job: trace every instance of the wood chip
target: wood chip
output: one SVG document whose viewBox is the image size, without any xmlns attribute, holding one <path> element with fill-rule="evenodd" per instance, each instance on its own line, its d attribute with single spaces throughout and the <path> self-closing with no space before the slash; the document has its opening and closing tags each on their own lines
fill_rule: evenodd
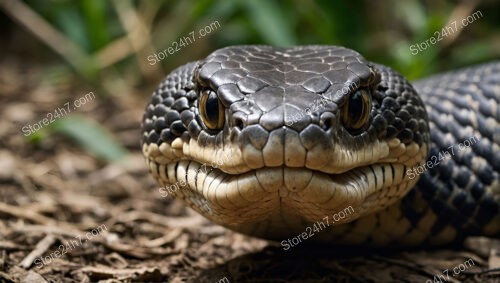
<svg viewBox="0 0 500 283">
<path fill-rule="evenodd" d="M 33 271 L 29 271 L 27 275 L 21 280 L 21 283 L 42 283 L 47 282 L 41 275 Z"/>
<path fill-rule="evenodd" d="M 99 280 L 107 279 L 111 279 L 128 280 L 134 282 L 159 282 L 165 280 L 166 276 L 162 275 L 159 269 L 155 267 L 145 267 L 133 269 L 115 269 L 104 267 L 85 267 L 76 271 L 86 274 L 90 278 L 92 282 Z"/>
</svg>

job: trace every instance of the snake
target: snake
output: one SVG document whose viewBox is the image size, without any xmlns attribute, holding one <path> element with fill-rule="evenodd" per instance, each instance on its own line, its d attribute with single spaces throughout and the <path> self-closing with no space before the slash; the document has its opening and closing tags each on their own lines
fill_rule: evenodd
<svg viewBox="0 0 500 283">
<path fill-rule="evenodd" d="M 240 233 L 274 241 L 291 239 L 338 245 L 387 246 L 436 246 L 456 243 L 475 235 L 500 237 L 500 188 L 499 183 L 500 161 L 500 60 L 450 71 L 412 82 L 390 67 L 368 61 L 358 52 L 341 46 L 315 45 L 280 47 L 257 45 L 236 45 L 216 50 L 203 59 L 185 64 L 173 70 L 158 86 L 147 105 L 142 119 L 141 142 L 148 169 L 160 187 L 161 192 L 180 201 L 214 223 Z"/>
</svg>

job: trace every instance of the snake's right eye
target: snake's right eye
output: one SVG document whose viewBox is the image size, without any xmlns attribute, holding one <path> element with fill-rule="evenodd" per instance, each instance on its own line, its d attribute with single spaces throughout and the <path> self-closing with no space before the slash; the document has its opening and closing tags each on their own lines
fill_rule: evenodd
<svg viewBox="0 0 500 283">
<path fill-rule="evenodd" d="M 199 101 L 199 108 L 200 114 L 202 121 L 206 127 L 210 130 L 220 130 L 223 128 L 225 119 L 223 106 L 215 92 L 209 89 L 202 91 Z"/>
<path fill-rule="evenodd" d="M 342 112 L 342 121 L 345 128 L 351 132 L 357 132 L 366 126 L 367 122 L 369 121 L 371 105 L 371 95 L 367 90 L 361 89 L 349 95 L 347 102 L 344 106 Z"/>
</svg>

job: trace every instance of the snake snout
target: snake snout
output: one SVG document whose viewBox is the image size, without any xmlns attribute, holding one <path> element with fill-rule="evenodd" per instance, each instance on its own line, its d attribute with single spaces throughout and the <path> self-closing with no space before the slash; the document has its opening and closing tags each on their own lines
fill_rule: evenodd
<svg viewBox="0 0 500 283">
<path fill-rule="evenodd" d="M 244 160 L 250 168 L 275 167 L 279 166 L 319 168 L 325 165 L 328 161 L 328 155 L 324 153 L 331 151 L 334 146 L 333 139 L 330 133 L 324 130 L 317 124 L 310 124 L 299 131 L 287 125 L 282 125 L 270 130 L 260 125 L 256 124 L 247 127 L 242 130 L 240 134 L 237 142 L 242 154 Z"/>
</svg>

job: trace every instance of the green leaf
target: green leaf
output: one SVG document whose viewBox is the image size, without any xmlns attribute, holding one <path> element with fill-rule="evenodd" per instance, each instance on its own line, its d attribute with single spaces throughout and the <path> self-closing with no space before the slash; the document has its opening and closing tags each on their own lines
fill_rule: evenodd
<svg viewBox="0 0 500 283">
<path fill-rule="evenodd" d="M 88 38 L 85 32 L 85 26 L 84 21 L 80 12 L 77 7 L 73 6 L 68 6 L 59 12 L 55 14 L 55 21 L 57 25 L 66 36 L 83 49 L 87 51 L 89 50 L 90 43 Z"/>
<path fill-rule="evenodd" d="M 395 13 L 401 18 L 401 21 L 405 22 L 413 32 L 418 33 L 418 31 L 423 30 L 428 26 L 428 20 L 425 13 L 424 6 L 418 1 L 413 0 L 411 1 L 398 1 L 393 4 L 396 5 Z"/>
<path fill-rule="evenodd" d="M 283 8 L 277 5 L 275 1 L 261 0 L 256 0 L 254 1 L 244 1 L 245 5 L 250 12 L 251 18 L 256 28 L 263 38 L 269 43 L 273 45 L 284 46 L 288 46 L 295 45 L 297 41 L 292 30 L 291 21 L 287 19 L 282 11 Z"/>
<path fill-rule="evenodd" d="M 117 142 L 109 132 L 105 128 L 90 120 L 78 116 L 74 116 L 56 120 L 51 126 L 52 129 L 73 139 L 79 143 L 85 150 L 99 158 L 112 162 L 115 162 L 125 157 L 128 152 L 121 144 Z"/>
<path fill-rule="evenodd" d="M 43 142 L 42 141 L 46 139 L 47 133 L 46 129 L 40 129 L 40 130 L 33 132 L 24 138 L 31 144 L 34 145 L 38 145 Z"/>
<path fill-rule="evenodd" d="M 109 43 L 110 37 L 108 33 L 108 28 L 106 10 L 108 3 L 104 1 L 98 0 L 84 0 L 80 2 L 82 11 L 84 16 L 86 32 L 90 42 L 90 50 L 93 52 L 103 47 L 108 43 Z"/>
</svg>

